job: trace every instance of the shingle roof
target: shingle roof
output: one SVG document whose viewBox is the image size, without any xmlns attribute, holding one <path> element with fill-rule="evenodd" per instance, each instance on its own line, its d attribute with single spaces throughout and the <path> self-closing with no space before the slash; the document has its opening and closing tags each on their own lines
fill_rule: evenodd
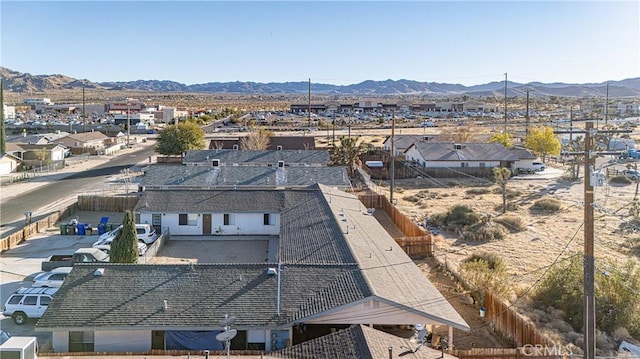
<svg viewBox="0 0 640 359">
<path fill-rule="evenodd" d="M 193 150 L 187 152 L 183 160 L 184 164 L 210 163 L 214 159 L 219 159 L 221 164 L 226 164 L 231 165 L 235 163 L 240 164 L 270 164 L 277 165 L 278 161 L 285 161 L 285 164 L 292 163 L 321 164 L 328 164 L 330 160 L 328 151 L 324 150 L 292 150 L 270 151 L 238 150 Z"/>
<path fill-rule="evenodd" d="M 297 318 L 303 317 L 355 301 L 369 294 L 356 265 L 310 266 L 291 265 L 283 266 L 281 274 L 280 316 L 277 315 L 277 277 L 266 274 L 269 264 L 238 264 L 156 265 L 116 264 L 88 265 L 75 266 L 37 324 L 38 330 L 89 327 L 125 328 L 133 326 L 138 327 L 192 330 L 211 330 L 227 314 L 236 318 L 234 328 L 272 327 L 289 323 Z M 92 273 L 98 268 L 104 268 L 104 274 L 98 277 Z"/>
<path fill-rule="evenodd" d="M 426 161 L 501 161 L 518 160 L 512 151 L 498 143 L 467 143 L 455 144 L 461 148 L 455 148 L 453 143 L 444 143 L 416 142 L 414 145 L 415 147 Z"/>
<path fill-rule="evenodd" d="M 397 150 L 404 150 L 408 148 L 413 144 L 417 142 L 424 141 L 425 136 L 430 138 L 429 142 L 430 141 L 437 142 L 440 136 L 438 135 L 428 134 L 430 135 L 424 134 L 426 135 L 398 135 L 394 136 L 394 145 Z M 384 141 L 385 144 L 390 143 L 390 136 L 387 136 Z"/>
<path fill-rule="evenodd" d="M 98 131 L 94 131 L 90 132 L 83 132 L 72 134 L 71 133 L 68 137 L 75 139 L 82 142 L 85 142 L 97 140 L 105 140 L 109 138 L 109 137 L 102 133 Z"/>
<path fill-rule="evenodd" d="M 284 186 L 288 187 L 297 186 L 308 186 L 315 183 L 320 183 L 331 186 L 346 187 L 351 186 L 345 166 L 326 167 L 286 167 L 284 171 L 275 167 L 224 166 L 220 167 L 198 166 L 152 165 L 146 169 L 140 184 L 148 188 L 156 188 L 160 186 L 172 186 L 190 188 L 195 188 L 223 186 L 256 186 L 267 187 Z"/>
<path fill-rule="evenodd" d="M 327 335 L 306 341 L 285 349 L 270 353 L 264 358 L 309 359 L 368 359 L 389 358 L 389 348 L 392 348 L 392 358 L 411 358 L 422 359 L 441 358 L 441 352 L 425 346 L 414 352 L 418 345 L 407 338 L 399 337 L 367 326 L 359 325 L 354 325 L 348 328 L 343 329 Z M 444 358 L 453 359 L 458 358 L 445 354 Z"/>
</svg>

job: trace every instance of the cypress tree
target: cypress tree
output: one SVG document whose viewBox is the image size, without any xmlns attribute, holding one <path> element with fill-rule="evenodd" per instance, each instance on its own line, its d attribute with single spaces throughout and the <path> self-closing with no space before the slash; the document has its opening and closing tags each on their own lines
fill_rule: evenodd
<svg viewBox="0 0 640 359">
<path fill-rule="evenodd" d="M 137 263 L 138 259 L 138 243 L 137 234 L 135 226 L 135 219 L 134 214 L 130 211 L 126 211 L 121 230 L 117 234 L 111 244 L 110 257 L 110 263 Z"/>
</svg>

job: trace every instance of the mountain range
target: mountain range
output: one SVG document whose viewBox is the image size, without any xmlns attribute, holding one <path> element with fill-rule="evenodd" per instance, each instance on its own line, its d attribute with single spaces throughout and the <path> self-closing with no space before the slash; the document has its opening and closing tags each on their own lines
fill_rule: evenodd
<svg viewBox="0 0 640 359">
<path fill-rule="evenodd" d="M 0 67 L 0 75 L 4 80 L 4 89 L 17 93 L 34 93 L 61 90 L 70 90 L 82 88 L 121 91 L 131 90 L 157 92 L 192 93 L 262 94 L 307 94 L 309 87 L 307 81 L 274 83 L 237 82 L 212 82 L 188 85 L 168 80 L 141 80 L 122 82 L 93 82 L 86 79 L 76 79 L 61 74 L 43 75 L 33 75 Z M 379 81 L 368 80 L 357 84 L 339 85 L 311 83 L 312 94 L 374 96 L 405 95 L 439 96 L 454 95 L 464 95 L 482 97 L 493 96 L 500 97 L 504 96 L 504 82 L 492 82 L 485 84 L 469 86 L 457 84 L 430 82 L 422 82 L 402 79 Z M 525 96 L 527 89 L 532 97 L 547 96 L 572 97 L 603 97 L 607 95 L 607 84 L 609 84 L 609 97 L 640 97 L 640 77 L 616 81 L 579 84 L 531 82 L 529 83 L 507 82 L 507 96 Z"/>
</svg>

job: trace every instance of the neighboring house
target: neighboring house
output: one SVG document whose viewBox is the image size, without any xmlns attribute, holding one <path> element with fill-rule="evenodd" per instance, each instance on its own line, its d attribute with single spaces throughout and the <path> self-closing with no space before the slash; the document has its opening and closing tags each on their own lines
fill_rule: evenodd
<svg viewBox="0 0 640 359">
<path fill-rule="evenodd" d="M 127 141 L 127 137 L 126 133 L 122 132 L 119 127 L 115 126 L 111 128 L 103 128 L 98 131 L 108 137 L 107 142 L 111 145 L 126 145 Z"/>
<path fill-rule="evenodd" d="M 239 333 L 231 342 L 231 350 L 277 350 L 357 324 L 374 325 L 442 325 L 448 327 L 449 343 L 453 344 L 453 328 L 468 331 L 469 326 L 387 232 L 355 196 L 326 186 L 315 185 L 307 189 L 287 190 L 198 191 L 194 190 L 145 191 L 135 209 L 142 223 L 161 219 L 161 227 L 168 227 L 173 239 L 180 234 L 202 235 L 201 240 L 210 241 L 242 238 L 249 247 L 254 240 L 268 241 L 265 263 L 255 263 L 197 264 L 150 265 L 122 264 L 76 265 L 36 325 L 36 331 L 51 331 L 54 352 L 80 351 L 111 352 L 147 352 L 153 349 L 222 349 L 222 344 L 214 338 L 223 328 L 221 321 L 228 315 L 235 318 L 233 326 Z M 218 227 L 232 237 L 220 237 L 206 234 Z"/>
<path fill-rule="evenodd" d="M 16 172 L 17 169 L 20 163 L 20 159 L 11 154 L 5 153 L 4 155 L 0 156 L 0 175 L 10 174 L 11 173 Z"/>
<path fill-rule="evenodd" d="M 230 166 L 191 166 L 159 165 L 155 164 L 146 168 L 140 184 L 144 190 L 166 188 L 231 188 L 251 186 L 256 187 L 284 187 L 288 188 L 303 187 L 318 183 L 345 189 L 351 186 L 345 166 L 317 167 L 280 167 L 276 166 L 268 167 L 260 166 L 250 167 L 244 166 L 240 167 Z"/>
<path fill-rule="evenodd" d="M 507 148 L 501 144 L 497 143 L 458 143 L 444 142 L 440 143 L 420 142 L 416 142 L 407 149 L 405 153 L 407 161 L 413 161 L 425 168 L 482 168 L 505 167 L 511 168 L 518 159 L 520 158 L 516 157 L 518 153 Z"/>
<path fill-rule="evenodd" d="M 71 149 L 75 153 L 87 152 L 85 150 L 99 150 L 104 149 L 110 138 L 98 131 L 94 131 L 92 132 L 85 132 L 72 134 L 54 141 L 56 143 L 62 144 Z"/>
<path fill-rule="evenodd" d="M 534 168 L 533 162 L 537 161 L 537 157 L 528 150 L 523 148 L 514 147 L 510 149 L 512 153 L 514 160 L 509 168 L 514 171 L 518 168 L 523 168 L 527 169 Z"/>
<path fill-rule="evenodd" d="M 417 142 L 437 142 L 439 137 L 438 135 L 430 135 L 425 134 L 421 135 L 398 135 L 394 136 L 394 140 L 395 156 L 401 155 L 412 145 Z M 383 143 L 384 150 L 390 153 L 391 151 L 391 136 L 387 136 Z"/>
<path fill-rule="evenodd" d="M 315 150 L 315 138 L 312 136 L 271 136 L 266 150 Z M 209 149 L 215 150 L 228 149 L 242 149 L 242 137 L 222 137 L 218 138 L 211 138 L 209 142 Z"/>
<path fill-rule="evenodd" d="M 262 151 L 252 150 L 191 150 L 186 153 L 183 159 L 183 164 L 187 165 L 206 166 L 276 166 L 327 166 L 331 160 L 327 150 L 290 150 L 270 151 L 266 150 Z"/>
<path fill-rule="evenodd" d="M 23 149 L 22 156 L 22 161 L 42 161 L 50 163 L 59 161 L 63 161 L 68 150 L 65 146 L 58 144 L 53 143 L 51 144 L 44 144 L 40 145 L 32 144 L 22 144 L 19 146 Z"/>
</svg>

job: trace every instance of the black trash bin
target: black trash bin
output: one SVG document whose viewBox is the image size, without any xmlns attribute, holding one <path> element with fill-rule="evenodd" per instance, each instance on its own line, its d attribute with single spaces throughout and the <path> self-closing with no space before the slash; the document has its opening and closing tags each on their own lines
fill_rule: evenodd
<svg viewBox="0 0 640 359">
<path fill-rule="evenodd" d="M 66 235 L 68 234 L 67 230 L 68 228 L 67 224 L 60 224 L 60 235 Z"/>
<path fill-rule="evenodd" d="M 74 225 L 68 225 L 68 234 L 71 235 L 76 235 L 76 226 Z"/>
</svg>

